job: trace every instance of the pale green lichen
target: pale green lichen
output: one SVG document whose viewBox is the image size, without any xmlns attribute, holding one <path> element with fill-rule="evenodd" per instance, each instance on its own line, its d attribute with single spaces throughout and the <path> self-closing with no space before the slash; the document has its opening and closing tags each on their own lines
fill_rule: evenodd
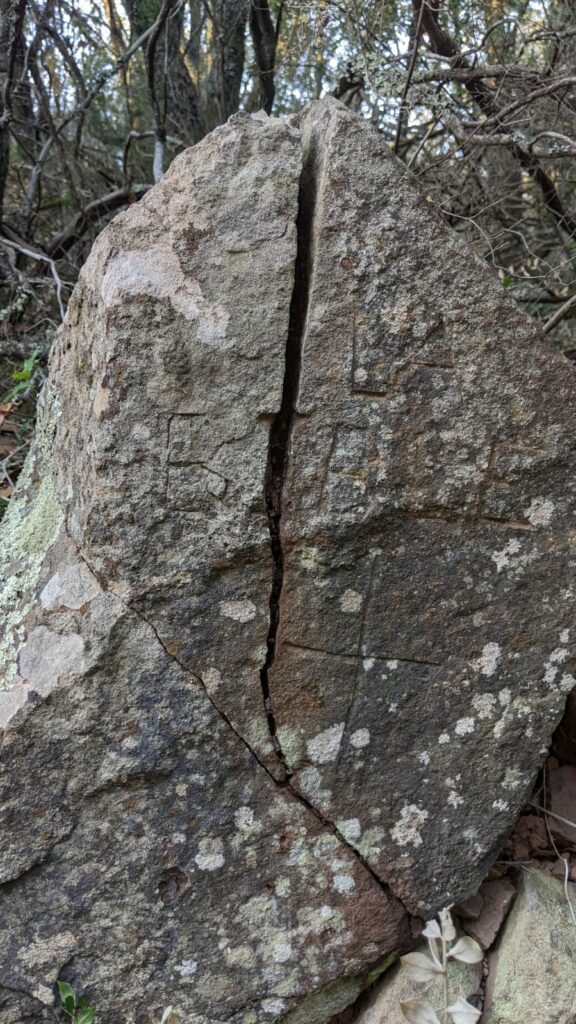
<svg viewBox="0 0 576 1024">
<path fill-rule="evenodd" d="M 35 591 L 39 581 L 42 565 L 47 551 L 56 538 L 64 522 L 64 512 L 57 496 L 51 476 L 47 472 L 34 495 L 34 477 L 44 460 L 42 456 L 48 444 L 49 417 L 45 415 L 43 427 L 39 429 L 35 444 L 28 457 L 19 484 L 18 493 L 10 504 L 0 529 L 0 620 L 3 626 L 3 633 L 0 645 L 0 689 L 9 689 L 17 676 L 17 656 L 24 639 L 24 621 L 35 601 Z"/>
<path fill-rule="evenodd" d="M 278 727 L 277 738 L 287 763 L 292 768 L 299 764 L 302 759 L 304 751 L 304 739 L 301 731 L 285 726 Z"/>
<path fill-rule="evenodd" d="M 52 479 L 47 475 L 42 481 L 33 500 L 18 500 L 10 506 L 2 526 L 0 537 L 0 566 L 3 572 L 11 559 L 23 559 L 28 565 L 43 558 L 48 548 L 58 533 L 64 519 L 64 513 L 57 496 Z"/>
</svg>

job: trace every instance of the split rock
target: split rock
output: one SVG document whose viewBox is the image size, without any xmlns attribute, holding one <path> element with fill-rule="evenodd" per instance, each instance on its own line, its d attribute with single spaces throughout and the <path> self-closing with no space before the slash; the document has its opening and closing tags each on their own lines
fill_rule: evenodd
<svg viewBox="0 0 576 1024">
<path fill-rule="evenodd" d="M 43 1022 L 53 1015 L 55 969 L 95 1005 L 106 1024 L 152 1024 L 169 1004 L 190 1024 L 259 1024 L 306 1014 L 313 998 L 316 1018 L 338 1012 L 381 963 L 411 943 L 415 914 L 430 913 L 475 891 L 524 801 L 571 686 L 571 561 L 574 504 L 573 367 L 546 350 L 541 336 L 463 243 L 444 226 L 368 124 L 330 100 L 290 122 L 237 117 L 176 160 L 161 183 L 102 232 L 82 273 L 54 348 L 34 447 L 0 537 L 1 651 L 0 1022 Z"/>
<path fill-rule="evenodd" d="M 481 914 L 474 920 L 468 920 L 464 922 L 465 931 L 480 944 L 483 949 L 489 949 L 495 940 L 515 897 L 516 891 L 514 885 L 506 878 L 490 880 L 483 884 L 480 891 L 483 900 Z"/>
</svg>

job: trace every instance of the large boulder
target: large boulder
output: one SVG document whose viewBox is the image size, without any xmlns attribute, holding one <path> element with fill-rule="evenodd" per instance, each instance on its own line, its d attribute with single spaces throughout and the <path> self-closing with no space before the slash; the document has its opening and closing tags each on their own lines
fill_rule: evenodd
<svg viewBox="0 0 576 1024">
<path fill-rule="evenodd" d="M 34 447 L 0 537 L 1 639 L 0 1023 L 52 1020 L 56 977 L 88 995 L 107 1024 L 157 1022 L 170 1004 L 188 1024 L 261 1024 L 282 1019 L 320 1022 L 341 1009 L 413 937 L 417 919 L 476 890 L 525 799 L 571 687 L 572 549 L 574 534 L 574 371 L 567 361 L 548 352 L 538 331 L 458 238 L 444 226 L 370 126 L 335 102 L 326 100 L 289 122 L 239 116 L 177 159 L 161 183 L 102 232 L 84 269 L 54 349 Z"/>
</svg>

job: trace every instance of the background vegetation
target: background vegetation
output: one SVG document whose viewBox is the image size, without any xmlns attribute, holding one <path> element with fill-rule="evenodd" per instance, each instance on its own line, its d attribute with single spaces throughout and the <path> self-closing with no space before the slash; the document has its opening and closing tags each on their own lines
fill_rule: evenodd
<svg viewBox="0 0 576 1024">
<path fill-rule="evenodd" d="M 570 356 L 576 354 L 576 290 L 574 286 L 576 251 L 576 3 L 570 0 L 130 0 L 0 0 L 0 511 L 10 495 L 31 435 L 35 397 L 44 375 L 47 348 L 64 312 L 74 281 L 96 234 L 115 211 L 139 200 L 182 148 L 195 143 L 238 109 L 285 115 L 329 91 L 374 123 L 396 155 L 410 167 L 442 215 L 491 266 L 526 311 L 542 320 L 552 340 Z"/>
</svg>

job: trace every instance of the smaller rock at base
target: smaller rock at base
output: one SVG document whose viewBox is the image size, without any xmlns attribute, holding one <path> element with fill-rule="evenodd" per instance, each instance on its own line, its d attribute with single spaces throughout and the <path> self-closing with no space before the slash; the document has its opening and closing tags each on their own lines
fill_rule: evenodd
<svg viewBox="0 0 576 1024">
<path fill-rule="evenodd" d="M 492 946 L 502 926 L 515 897 L 516 890 L 513 884 L 506 878 L 483 883 L 480 890 L 480 895 L 482 899 L 482 909 L 480 915 L 475 919 L 463 921 L 464 930 L 486 950 Z"/>
<path fill-rule="evenodd" d="M 554 862 L 546 864 L 545 870 L 554 877 L 563 880 L 566 876 L 568 867 L 568 878 L 570 879 L 572 872 L 570 858 L 568 854 L 558 857 Z"/>
<path fill-rule="evenodd" d="M 373 990 L 362 999 L 362 1004 L 358 1006 L 355 1015 L 350 1018 L 350 1024 L 407 1024 L 400 1008 L 400 1003 L 411 998 L 426 998 L 436 1009 L 444 1004 L 443 977 L 438 978 L 428 985 L 415 982 L 398 963 L 387 972 L 375 986 Z M 460 996 L 472 1002 L 480 992 L 482 979 L 482 964 L 467 964 L 451 961 L 449 972 L 449 994 L 452 1002 Z M 419 946 L 418 952 L 428 954 L 428 945 Z"/>
<path fill-rule="evenodd" d="M 481 915 L 484 901 L 480 892 L 473 895 L 452 908 L 452 913 L 463 920 L 477 920 Z"/>
<path fill-rule="evenodd" d="M 559 817 L 550 817 L 550 828 L 554 835 L 562 840 L 572 844 L 576 844 L 576 824 L 570 825 L 565 821 L 576 822 L 576 767 L 569 765 L 564 765 L 550 774 L 549 781 L 550 813 Z M 567 819 L 562 822 L 559 818 Z"/>
<path fill-rule="evenodd" d="M 489 969 L 486 991 L 486 1005 L 481 1024 L 573 1024 L 575 1008 L 576 928 L 572 922 L 562 882 L 536 870 L 521 872 L 518 893 L 494 951 L 489 956 Z M 576 903 L 576 886 L 569 885 L 571 901 Z"/>
</svg>

